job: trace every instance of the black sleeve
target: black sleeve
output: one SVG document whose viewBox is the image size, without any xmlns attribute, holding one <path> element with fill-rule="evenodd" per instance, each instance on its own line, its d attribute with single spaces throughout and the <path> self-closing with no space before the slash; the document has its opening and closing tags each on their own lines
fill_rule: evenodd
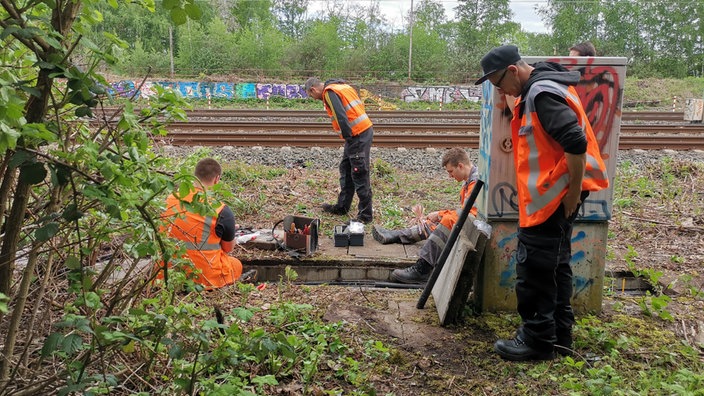
<svg viewBox="0 0 704 396">
<path fill-rule="evenodd" d="M 216 235 L 226 242 L 234 241 L 235 237 L 235 223 L 236 225 L 234 214 L 228 206 L 225 206 L 222 210 L 218 216 L 215 229 Z"/>
<path fill-rule="evenodd" d="M 582 128 L 578 123 L 577 116 L 562 97 L 546 92 L 536 95 L 535 102 L 536 112 L 540 122 L 548 134 L 557 141 L 566 153 L 575 154 L 582 154 L 586 152 L 587 146 L 586 136 Z"/>
<path fill-rule="evenodd" d="M 328 104 L 333 111 L 333 115 L 338 123 L 340 127 L 342 136 L 346 140 L 352 137 L 352 131 L 350 123 L 346 112 L 344 108 L 341 100 L 337 94 L 331 90 L 328 90 L 324 99 L 327 100 Z"/>
</svg>

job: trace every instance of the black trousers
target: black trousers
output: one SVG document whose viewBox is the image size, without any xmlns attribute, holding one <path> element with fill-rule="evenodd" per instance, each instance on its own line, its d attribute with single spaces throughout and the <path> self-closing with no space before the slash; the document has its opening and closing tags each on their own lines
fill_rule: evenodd
<svg viewBox="0 0 704 396">
<path fill-rule="evenodd" d="M 370 175 L 370 154 L 373 138 L 373 128 L 371 127 L 362 133 L 346 140 L 344 148 L 343 157 L 339 165 L 340 182 L 340 192 L 338 196 L 338 201 L 336 205 L 343 210 L 348 211 L 351 205 L 355 192 L 359 198 L 358 211 L 357 217 L 361 220 L 371 221 L 373 216 L 372 199 L 372 193 Z"/>
<path fill-rule="evenodd" d="M 573 225 L 577 212 L 569 218 L 565 218 L 563 205 L 560 205 L 553 215 L 540 225 L 518 229 L 517 264 L 517 278 L 516 291 L 519 313 L 523 322 L 519 334 L 527 344 L 537 350 L 546 351 L 552 350 L 554 343 L 571 347 L 572 331 L 574 316 L 570 301 L 573 289 L 572 280 L 572 270 L 570 266 L 571 252 L 571 240 Z M 582 202 L 589 193 L 582 192 Z"/>
</svg>

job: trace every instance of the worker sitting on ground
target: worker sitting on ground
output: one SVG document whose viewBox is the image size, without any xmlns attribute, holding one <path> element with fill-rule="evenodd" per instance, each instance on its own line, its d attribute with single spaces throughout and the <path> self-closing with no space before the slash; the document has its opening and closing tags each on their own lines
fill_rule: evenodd
<svg viewBox="0 0 704 396">
<path fill-rule="evenodd" d="M 383 244 L 396 243 L 411 244 L 427 238 L 428 240 L 419 252 L 419 258 L 415 264 L 407 268 L 394 270 L 391 275 L 391 279 L 404 283 L 424 283 L 428 279 L 442 252 L 449 237 L 452 228 L 458 219 L 458 210 L 442 210 L 428 214 L 421 223 L 402 230 L 387 230 L 377 225 L 373 226 L 372 235 L 377 241 Z M 460 192 L 460 202 L 463 206 L 470 194 L 478 178 L 478 171 L 471 161 L 466 151 L 460 148 L 452 148 L 443 156 L 442 165 L 449 175 L 457 181 L 464 183 Z M 472 208 L 471 213 L 476 215 L 476 208 Z"/>
<path fill-rule="evenodd" d="M 194 173 L 197 179 L 196 187 L 186 197 L 178 197 L 178 193 L 171 194 L 166 201 L 166 209 L 162 217 L 168 224 L 164 229 L 170 237 L 182 241 L 186 246 L 186 257 L 194 264 L 197 274 L 194 281 L 208 289 L 218 288 L 235 283 L 242 274 L 242 263 L 235 258 L 228 255 L 234 249 L 236 225 L 234 214 L 227 205 L 221 204 L 215 209 L 216 216 L 208 216 L 189 210 L 189 204 L 198 205 L 209 205 L 209 190 L 220 181 L 222 169 L 219 163 L 210 157 L 199 161 L 196 166 Z"/>
</svg>

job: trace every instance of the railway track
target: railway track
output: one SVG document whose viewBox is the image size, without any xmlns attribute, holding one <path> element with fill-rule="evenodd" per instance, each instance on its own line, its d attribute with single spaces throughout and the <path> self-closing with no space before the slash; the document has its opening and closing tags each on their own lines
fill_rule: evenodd
<svg viewBox="0 0 704 396">
<path fill-rule="evenodd" d="M 168 125 L 168 130 L 189 130 L 194 132 L 199 131 L 221 131 L 225 132 L 252 131 L 332 131 L 329 121 L 313 122 L 260 121 L 193 121 L 191 122 L 175 122 Z M 439 132 L 480 133 L 480 124 L 416 123 L 390 123 L 378 122 L 374 124 L 374 132 L 395 132 L 434 133 Z M 704 134 L 704 124 L 671 125 L 663 124 L 621 124 L 621 133 L 652 134 L 656 133 L 679 134 Z"/>
<path fill-rule="evenodd" d="M 336 147 L 341 145 L 341 141 L 333 132 L 323 110 L 245 110 L 201 109 L 188 112 L 190 122 L 175 122 L 168 125 L 169 135 L 160 139 L 169 144 L 177 145 L 232 146 L 261 146 Z M 477 147 L 479 139 L 479 112 L 423 111 L 369 111 L 370 115 L 375 121 L 375 146 L 419 148 L 431 147 L 446 148 L 457 146 Z M 704 125 L 683 123 L 683 112 L 624 112 L 622 118 L 619 149 L 633 149 L 637 148 L 651 150 L 666 149 L 681 150 L 704 149 Z"/>
<path fill-rule="evenodd" d="M 334 133 L 306 133 L 292 134 L 288 132 L 271 132 L 267 131 L 255 133 L 237 132 L 185 132 L 173 131 L 166 136 L 155 138 L 166 144 L 176 145 L 221 146 L 281 146 L 304 147 L 341 147 L 342 141 Z M 374 146 L 388 148 L 404 147 L 409 148 L 449 148 L 458 146 L 472 148 L 479 148 L 479 134 L 446 134 L 438 133 L 421 135 L 408 133 L 375 133 L 374 140 Z M 666 149 L 677 150 L 688 150 L 697 149 L 704 150 L 704 139 L 695 135 L 683 135 L 660 134 L 651 136 L 633 135 L 620 135 L 619 149 L 635 149 L 658 150 Z"/>
<path fill-rule="evenodd" d="M 198 109 L 185 112 L 190 119 L 195 120 L 201 118 L 244 118 L 263 119 L 280 118 L 303 119 L 328 118 L 324 110 L 275 110 L 253 109 Z M 479 121 L 480 115 L 479 111 L 384 111 L 372 110 L 367 112 L 374 121 L 382 119 L 439 119 L 465 121 Z M 684 122 L 684 112 L 649 112 L 623 112 L 622 121 L 627 122 Z M 120 110 L 116 108 L 105 108 L 104 114 L 110 115 Z"/>
</svg>

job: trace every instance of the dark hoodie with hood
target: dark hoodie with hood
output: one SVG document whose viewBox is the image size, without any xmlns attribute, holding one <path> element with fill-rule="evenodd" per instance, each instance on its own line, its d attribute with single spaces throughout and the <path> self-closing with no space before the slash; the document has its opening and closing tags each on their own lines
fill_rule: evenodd
<svg viewBox="0 0 704 396">
<path fill-rule="evenodd" d="M 578 155 L 586 152 L 587 146 L 586 136 L 582 128 L 578 123 L 577 116 L 563 97 L 548 92 L 544 92 L 537 95 L 535 99 L 535 107 L 538 118 L 547 133 L 560 144 L 566 153 Z M 530 88 L 535 81 L 550 80 L 564 85 L 575 86 L 580 82 L 580 73 L 576 71 L 569 71 L 563 66 L 557 63 L 549 62 L 539 62 L 532 65 L 534 69 L 531 74 L 521 93 L 521 97 L 525 98 Z M 523 110 L 524 106 L 521 101 L 520 109 Z"/>
</svg>

